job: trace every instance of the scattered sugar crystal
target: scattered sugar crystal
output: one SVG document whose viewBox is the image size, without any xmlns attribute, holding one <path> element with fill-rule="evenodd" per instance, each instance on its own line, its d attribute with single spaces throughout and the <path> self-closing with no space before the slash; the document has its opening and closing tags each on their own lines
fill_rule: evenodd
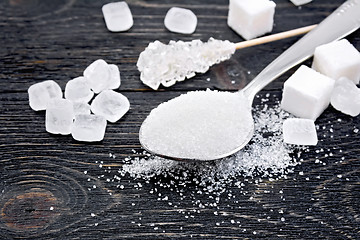
<svg viewBox="0 0 360 240">
<path fill-rule="evenodd" d="M 168 45 L 164 44 L 159 41 L 152 42 L 148 46 L 140 55 L 137 64 L 138 69 L 141 73 L 140 78 L 143 83 L 156 91 L 159 87 L 161 83 L 164 86 L 168 87 L 174 84 L 178 81 L 182 81 L 188 78 L 195 76 L 195 73 L 204 73 L 213 65 L 229 59 L 235 51 L 235 44 L 228 41 L 223 41 L 210 38 L 208 42 L 203 42 L 199 40 L 194 40 L 189 42 L 177 41 L 170 41 Z"/>
<path fill-rule="evenodd" d="M 65 98 L 70 100 L 74 102 L 86 102 L 86 103 L 90 101 L 94 95 L 94 94 L 91 90 L 87 80 L 85 77 L 78 77 L 74 79 L 69 81 L 68 81 L 65 87 Z"/>
<path fill-rule="evenodd" d="M 335 82 L 334 80 L 326 76 L 321 74 L 310 68 L 304 65 L 302 65 L 284 84 L 283 94 L 282 96 L 281 107 L 285 110 L 293 114 L 298 117 L 316 120 L 320 115 L 328 106 L 330 102 L 330 98 Z"/>
<path fill-rule="evenodd" d="M 55 81 L 51 80 L 47 80 L 42 82 L 31 85 L 28 90 L 29 100 L 29 104 L 32 109 L 36 111 L 43 110 L 45 110 L 48 102 L 49 100 L 54 98 L 61 99 L 62 97 L 62 91 L 60 87 Z"/>
<path fill-rule="evenodd" d="M 89 84 L 91 88 L 95 93 L 99 93 L 104 90 L 118 88 L 120 85 L 120 74 L 119 70 L 117 66 L 112 64 L 107 64 L 104 60 L 100 59 L 98 59 L 92 63 L 85 69 L 83 74 L 88 81 Z"/>
<path fill-rule="evenodd" d="M 275 8 L 276 4 L 272 1 L 266 0 L 229 0 L 229 9 L 227 21 L 228 26 L 231 28 L 237 33 L 247 40 L 260 36 L 266 33 L 271 32 L 273 28 Z"/>
<path fill-rule="evenodd" d="M 79 115 L 75 115 L 75 119 L 73 125 L 72 123 L 71 132 L 72 136 L 75 140 L 79 141 L 94 142 L 103 140 L 107 123 L 105 118 L 101 116 L 86 114 L 77 114 Z"/>
<path fill-rule="evenodd" d="M 316 48 L 314 54 L 314 58 L 312 66 L 315 70 L 327 76 L 336 80 L 341 77 L 345 77 L 351 80 L 356 84 L 360 83 L 359 82 L 360 76 L 360 54 L 358 50 L 346 39 L 341 40 L 322 45 Z"/>
<path fill-rule="evenodd" d="M 90 105 L 88 103 L 82 102 L 73 102 L 73 106 L 74 112 L 75 115 L 80 114 L 89 114 L 91 113 L 90 109 Z"/>
<path fill-rule="evenodd" d="M 72 126 L 74 116 L 73 105 L 71 101 L 66 99 L 58 99 L 54 98 L 50 100 L 49 101 L 46 110 L 46 131 L 50 133 L 66 135 L 71 133 L 71 124 Z"/>
<path fill-rule="evenodd" d="M 154 152 L 177 158 L 208 160 L 221 157 L 241 146 L 252 132 L 253 128 L 253 122 L 248 102 L 244 96 L 239 93 L 222 92 L 206 90 L 208 91 L 199 91 L 189 92 L 160 105 L 151 112 L 142 125 L 140 132 L 140 140 L 142 145 Z"/>
<path fill-rule="evenodd" d="M 335 82 L 335 86 L 331 96 L 331 105 L 336 109 L 346 114 L 350 115 L 354 117 L 360 114 L 360 90 L 354 83 L 354 82 L 344 77 L 339 79 Z"/>
<path fill-rule="evenodd" d="M 312 0 L 290 0 L 295 6 L 299 6 L 312 2 Z"/>
<path fill-rule="evenodd" d="M 132 14 L 128 5 L 125 1 L 120 1 L 122 2 L 116 2 L 110 3 L 103 5 L 102 10 L 104 17 L 106 25 L 109 31 L 116 32 L 120 32 L 129 30 L 133 25 L 133 19 Z"/>
<path fill-rule="evenodd" d="M 111 122 L 115 122 L 117 121 L 129 110 L 130 106 L 129 100 L 123 95 L 112 90 L 104 90 L 98 95 L 94 99 L 91 104 L 91 110 L 95 115 L 99 115 L 105 117 L 105 119 Z"/>
<path fill-rule="evenodd" d="M 183 8 L 175 7 L 171 7 L 168 11 L 165 17 L 164 22 L 165 26 L 169 31 L 177 33 L 187 34 L 191 34 L 195 31 L 197 24 L 197 18 L 196 16 L 191 10 Z"/>
<path fill-rule="evenodd" d="M 284 142 L 289 144 L 304 145 L 316 145 L 318 141 L 317 134 L 315 126 L 314 121 L 309 119 L 289 118 L 284 121 L 283 126 L 283 132 Z"/>
</svg>

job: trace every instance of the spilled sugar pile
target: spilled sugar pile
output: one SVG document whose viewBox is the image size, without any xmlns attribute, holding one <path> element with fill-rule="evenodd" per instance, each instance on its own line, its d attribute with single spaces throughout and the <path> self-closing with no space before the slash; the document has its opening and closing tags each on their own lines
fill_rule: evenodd
<svg viewBox="0 0 360 240">
<path fill-rule="evenodd" d="M 297 151 L 294 146 L 287 145 L 283 142 L 282 129 L 282 124 L 285 119 L 289 117 L 289 114 L 281 110 L 279 105 L 269 107 L 267 104 L 254 108 L 255 133 L 253 138 L 245 148 L 234 155 L 224 159 L 208 162 L 179 162 L 168 160 L 148 154 L 144 157 L 139 157 L 127 158 L 127 164 L 124 165 L 121 171 L 123 175 L 128 174 L 132 177 L 147 180 L 164 177 L 170 177 L 180 182 L 185 182 L 189 181 L 202 186 L 207 186 L 207 189 L 214 189 L 214 186 L 225 186 L 229 184 L 238 184 L 239 177 L 244 177 L 253 178 L 258 176 L 271 178 L 284 176 L 288 173 L 293 171 L 291 167 L 296 165 L 300 161 L 293 155 Z"/>
</svg>

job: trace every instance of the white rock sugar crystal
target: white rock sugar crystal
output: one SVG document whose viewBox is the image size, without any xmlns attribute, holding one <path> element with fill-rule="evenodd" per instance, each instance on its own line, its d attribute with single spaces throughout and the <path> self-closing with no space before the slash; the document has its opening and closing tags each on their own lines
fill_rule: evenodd
<svg viewBox="0 0 360 240">
<path fill-rule="evenodd" d="M 229 0 L 229 9 L 227 23 L 230 28 L 247 40 L 260 36 L 268 32 L 271 32 L 273 28 L 274 18 L 275 9 L 276 5 L 273 1 L 265 0 Z"/>
<path fill-rule="evenodd" d="M 73 105 L 71 101 L 66 99 L 54 99 L 56 98 L 49 100 L 46 110 L 45 122 L 46 130 L 47 132 L 55 134 L 60 134 L 65 135 L 70 134 L 71 130 L 71 126 L 73 122 L 74 114 Z"/>
<path fill-rule="evenodd" d="M 62 91 L 60 87 L 55 81 L 51 80 L 47 80 L 42 82 L 31 85 L 28 90 L 29 100 L 29 104 L 32 109 L 36 111 L 43 110 L 45 110 L 48 102 L 49 100 L 54 98 L 61 99 L 62 97 Z"/>
<path fill-rule="evenodd" d="M 110 3 L 103 5 L 102 10 L 104 17 L 106 25 L 109 31 L 116 32 L 120 32 L 129 30 L 133 25 L 133 19 L 132 14 L 128 5 L 125 1 L 120 1 L 122 2 L 116 2 Z"/>
<path fill-rule="evenodd" d="M 253 130 L 253 123 L 249 103 L 241 93 L 220 92 L 207 90 L 208 91 L 199 91 L 189 92 L 167 102 L 160 104 L 157 108 L 153 109 L 142 125 L 140 132 L 142 145 L 155 152 L 168 156 L 179 158 L 206 160 L 211 160 L 227 153 L 232 152 L 240 146 Z"/>
<path fill-rule="evenodd" d="M 289 79 L 285 81 L 284 86 L 281 104 L 282 108 L 300 118 L 305 118 L 309 119 L 316 120 L 324 110 L 329 106 L 331 93 L 333 89 L 335 81 L 327 76 L 323 75 L 308 67 L 302 64 L 298 69 Z"/>
<path fill-rule="evenodd" d="M 360 90 L 354 83 L 354 82 L 344 77 L 342 78 L 341 78 L 336 81 L 334 89 L 331 96 L 331 105 L 336 109 L 346 114 L 350 115 L 354 117 L 360 114 Z"/>
<path fill-rule="evenodd" d="M 120 85 L 120 74 L 119 70 L 117 66 L 112 64 L 107 64 L 104 60 L 100 59 L 98 59 L 92 63 L 85 69 L 83 74 L 86 79 L 87 79 L 89 84 L 91 88 L 95 93 L 99 93 L 104 90 L 118 88 Z"/>
<path fill-rule="evenodd" d="M 164 22 L 165 26 L 169 31 L 177 33 L 187 34 L 191 34 L 195 31 L 197 24 L 197 18 L 196 16 L 191 10 L 183 8 L 175 7 L 171 7 L 173 8 L 170 8 L 165 17 Z"/>
<path fill-rule="evenodd" d="M 204 73 L 213 65 L 229 59 L 235 51 L 235 44 L 228 41 L 223 41 L 210 38 L 208 42 L 203 42 L 200 40 L 194 40 L 189 42 L 177 41 L 170 41 L 167 46 L 159 41 L 152 42 L 148 46 L 140 55 L 137 64 L 138 69 L 141 73 L 140 78 L 143 83 L 155 90 L 157 90 L 161 83 L 163 86 L 168 87 L 174 84 L 178 81 L 182 81 L 188 78 L 195 76 L 195 73 Z"/>
<path fill-rule="evenodd" d="M 85 77 L 78 77 L 74 79 L 69 81 L 68 81 L 65 87 L 65 98 L 74 102 L 86 102 L 86 103 L 90 101 L 94 95 L 94 94 L 91 90 L 87 80 Z"/>
<path fill-rule="evenodd" d="M 341 40 L 322 45 L 316 48 L 314 53 L 314 57 L 313 61 L 312 68 L 321 73 L 327 76 L 336 80 L 342 77 L 346 77 L 351 80 L 356 84 L 360 83 L 359 82 L 360 76 L 360 54 L 358 50 L 346 39 Z"/>
<path fill-rule="evenodd" d="M 115 122 L 119 120 L 130 108 L 130 104 L 128 98 L 123 95 L 112 90 L 104 90 L 98 95 L 94 99 L 91 104 L 91 110 L 95 115 L 99 115 L 104 117 L 107 120 L 111 122 Z"/>
<path fill-rule="evenodd" d="M 299 6 L 312 2 L 312 0 L 290 0 L 295 6 Z"/>
<path fill-rule="evenodd" d="M 74 112 L 75 115 L 80 114 L 89 114 L 91 113 L 90 109 L 90 105 L 88 103 L 82 102 L 73 102 L 73 106 Z"/>
<path fill-rule="evenodd" d="M 107 123 L 106 119 L 104 117 L 90 114 L 77 114 L 79 115 L 75 115 L 75 118 L 74 122 L 71 127 L 71 133 L 73 138 L 78 141 L 94 142 L 103 140 Z"/>
<path fill-rule="evenodd" d="M 284 142 L 289 144 L 304 145 L 316 145 L 318 141 L 316 129 L 315 125 L 313 120 L 307 119 L 293 118 L 289 118 L 284 121 L 283 126 L 283 130 Z"/>
</svg>

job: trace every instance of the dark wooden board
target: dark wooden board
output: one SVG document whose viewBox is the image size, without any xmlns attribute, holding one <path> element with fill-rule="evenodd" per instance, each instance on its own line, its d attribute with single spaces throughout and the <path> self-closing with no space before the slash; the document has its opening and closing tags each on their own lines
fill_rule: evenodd
<svg viewBox="0 0 360 240">
<path fill-rule="evenodd" d="M 126 175 L 119 181 L 109 182 L 126 161 L 127 156 L 134 157 L 143 155 L 138 139 L 138 129 L 149 112 L 160 103 L 191 90 L 207 89 L 234 90 L 242 88 L 269 63 L 296 41 L 298 37 L 241 50 L 229 60 L 213 67 L 206 73 L 168 88 L 153 91 L 140 82 L 136 64 L 139 53 L 152 41 L 187 40 L 197 39 L 206 40 L 210 37 L 236 42 L 244 40 L 234 33 L 226 24 L 228 1 L 213 0 L 159 1 L 128 0 L 134 19 L 134 26 L 126 33 L 110 33 L 106 29 L 100 7 L 108 1 L 68 0 L 1 0 L 0 5 L 0 137 L 0 239 L 257 239 L 360 239 L 360 134 L 355 130 L 360 128 L 360 119 L 346 116 L 329 107 L 318 120 L 320 141 L 319 145 L 302 154 L 303 163 L 295 168 L 286 179 L 254 181 L 239 189 L 230 182 L 217 205 L 201 207 L 193 201 L 209 202 L 209 196 L 195 193 L 199 186 L 192 182 L 181 189 L 183 197 L 175 190 L 158 184 L 171 181 L 164 176 L 147 181 Z M 63 90 L 67 81 L 80 75 L 87 65 L 100 57 L 119 66 L 123 83 L 118 91 L 127 96 L 131 103 L 131 111 L 117 123 L 108 125 L 104 141 L 99 143 L 87 144 L 76 142 L 69 136 L 51 135 L 45 131 L 43 112 L 34 112 L 29 108 L 27 90 L 32 84 L 49 79 L 57 81 Z M 315 0 L 299 9 L 286 0 L 277 0 L 274 33 L 320 22 L 344 1 L 340 0 L 323 1 Z M 164 28 L 163 19 L 168 9 L 174 5 L 192 9 L 199 18 L 197 31 L 191 35 L 181 35 L 169 32 Z M 264 96 L 269 93 L 273 96 L 267 104 L 276 105 L 275 99 L 281 99 L 282 82 L 293 73 L 293 68 L 263 90 L 259 96 Z M 360 51 L 360 31 L 346 37 Z M 320 160 L 327 164 L 314 164 L 322 148 L 325 154 Z M 324 136 L 329 134 L 329 127 L 335 130 L 332 138 Z M 258 97 L 253 104 L 258 105 L 263 104 Z M 115 154 L 116 158 L 109 157 L 109 153 Z M 163 201 L 159 194 L 169 199 Z M 326 149 L 333 149 L 330 156 Z M 312 64 L 310 59 L 305 64 Z"/>
</svg>

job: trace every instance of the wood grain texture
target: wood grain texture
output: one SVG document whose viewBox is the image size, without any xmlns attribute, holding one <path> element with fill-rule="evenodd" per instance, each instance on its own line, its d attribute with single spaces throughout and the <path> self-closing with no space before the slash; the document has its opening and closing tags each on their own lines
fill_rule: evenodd
<svg viewBox="0 0 360 240">
<path fill-rule="evenodd" d="M 346 116 L 329 107 L 318 120 L 320 144 L 301 154 L 303 161 L 286 179 L 253 181 L 242 188 L 229 184 L 217 205 L 199 207 L 199 202 L 209 202 L 218 196 L 199 194 L 196 183 L 190 182 L 175 189 L 160 185 L 177 179 L 167 178 L 149 180 L 135 179 L 127 175 L 118 180 L 118 171 L 129 156 L 143 156 L 138 139 L 138 129 L 150 110 L 159 104 L 190 90 L 206 89 L 233 90 L 242 88 L 263 68 L 298 39 L 297 37 L 241 50 L 228 61 L 212 67 L 207 73 L 177 84 L 170 88 L 153 91 L 140 83 L 136 63 L 138 56 L 151 41 L 190 40 L 197 38 L 206 40 L 210 37 L 237 42 L 243 40 L 226 25 L 228 2 L 220 0 L 179 0 L 151 1 L 131 0 L 127 1 L 134 17 L 134 26 L 126 33 L 109 33 L 105 26 L 100 7 L 109 1 L 66 0 L 2 0 L 0 6 L 0 102 L 0 239 L 258 239 L 360 239 L 360 133 L 355 130 L 360 128 L 360 119 Z M 99 57 L 119 66 L 123 83 L 119 90 L 130 99 L 131 110 L 117 124 L 109 124 L 103 142 L 88 144 L 76 142 L 69 136 L 51 135 L 45 131 L 43 112 L 34 112 L 29 108 L 27 90 L 32 84 L 49 79 L 57 81 L 63 90 L 67 81 L 82 74 L 84 68 Z M 343 0 L 315 1 L 298 9 L 286 0 L 277 0 L 274 33 L 318 23 L 341 4 Z M 181 35 L 169 32 L 164 28 L 163 18 L 172 5 L 192 9 L 198 17 L 198 27 L 193 35 Z M 263 90 L 259 96 L 271 95 L 268 105 L 272 106 L 281 99 L 282 82 L 293 73 L 293 68 Z M 360 51 L 360 32 L 358 31 L 346 38 Z M 264 104 L 258 97 L 254 104 Z M 115 154 L 116 158 L 109 157 L 109 153 Z M 311 65 L 310 59 L 304 64 Z"/>
</svg>

